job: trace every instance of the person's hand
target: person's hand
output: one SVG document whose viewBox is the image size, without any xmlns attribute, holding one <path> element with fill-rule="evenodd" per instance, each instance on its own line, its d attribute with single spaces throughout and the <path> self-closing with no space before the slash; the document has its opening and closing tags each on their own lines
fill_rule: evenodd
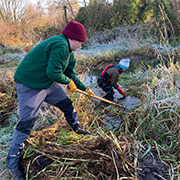
<svg viewBox="0 0 180 180">
<path fill-rule="evenodd" d="M 121 95 L 125 96 L 125 92 L 123 91 L 122 90 L 119 86 L 117 89 L 117 90 Z"/>
<path fill-rule="evenodd" d="M 67 90 L 71 92 L 76 92 L 77 88 L 73 80 L 72 79 L 68 85 Z"/>
<path fill-rule="evenodd" d="M 92 90 L 88 87 L 86 91 L 85 92 L 89 94 L 89 96 L 95 96 L 95 95 Z M 89 98 L 90 97 L 88 97 L 88 98 Z"/>
</svg>

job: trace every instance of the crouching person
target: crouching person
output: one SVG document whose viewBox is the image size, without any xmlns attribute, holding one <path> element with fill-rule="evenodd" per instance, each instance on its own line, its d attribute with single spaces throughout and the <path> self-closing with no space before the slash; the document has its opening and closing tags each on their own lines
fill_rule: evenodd
<svg viewBox="0 0 180 180">
<path fill-rule="evenodd" d="M 118 92 L 124 97 L 125 97 L 125 93 L 121 88 L 118 82 L 118 79 L 121 74 L 122 73 L 128 69 L 130 61 L 130 59 L 123 59 L 117 64 L 119 65 L 114 65 L 113 63 L 108 65 L 102 72 L 100 76 L 98 77 L 97 81 L 98 85 L 102 90 L 106 92 L 106 95 L 102 97 L 108 100 L 113 101 L 114 99 L 114 92 L 113 88 L 117 89 Z M 103 102 L 102 102 L 101 103 L 106 106 L 110 104 Z"/>
<path fill-rule="evenodd" d="M 48 103 L 57 107 L 63 112 L 66 119 L 69 125 L 77 134 L 81 134 L 85 135 L 89 133 L 88 132 L 80 128 L 76 110 L 72 104 L 72 101 L 68 97 L 62 88 L 59 84 L 69 85 L 69 91 L 76 92 L 77 88 L 86 92 L 91 95 L 95 95 L 94 94 L 91 89 L 87 88 L 80 80 L 76 75 L 75 68 L 76 63 L 76 59 L 73 52 L 74 51 L 81 47 L 82 43 L 86 41 L 86 31 L 83 25 L 75 21 L 70 21 L 65 27 L 60 35 L 57 35 L 43 41 L 33 48 L 24 58 L 17 68 L 14 76 L 14 80 L 16 84 L 16 89 L 18 98 L 19 108 L 19 122 L 16 127 L 13 138 L 12 142 L 9 148 L 6 161 L 9 169 L 10 173 L 14 180 L 25 180 L 25 175 L 19 164 L 21 155 L 21 151 L 24 147 L 24 143 L 28 138 L 35 122 L 35 119 L 43 102 Z"/>
</svg>

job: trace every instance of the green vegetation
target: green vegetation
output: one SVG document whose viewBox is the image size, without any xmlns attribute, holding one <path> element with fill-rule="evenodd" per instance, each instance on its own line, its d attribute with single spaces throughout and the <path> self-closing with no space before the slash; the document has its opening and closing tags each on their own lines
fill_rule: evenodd
<svg viewBox="0 0 180 180">
<path fill-rule="evenodd" d="M 180 135 L 179 131 L 180 117 L 180 66 L 178 61 L 173 60 L 180 58 L 179 46 L 174 46 L 179 42 L 172 38 L 171 43 L 164 41 L 163 35 L 160 40 L 151 36 L 151 25 L 119 27 L 95 34 L 89 41 L 82 50 L 75 53 L 77 60 L 76 72 L 83 81 L 85 75 L 94 69 L 99 67 L 106 63 L 132 55 L 141 54 L 151 57 L 157 57 L 161 62 L 155 69 L 146 64 L 139 63 L 140 69 L 134 73 L 122 74 L 119 83 L 126 89 L 128 95 L 136 97 L 140 99 L 141 105 L 128 110 L 111 105 L 111 106 L 104 108 L 98 103 L 78 93 L 72 93 L 68 94 L 71 98 L 77 111 L 81 127 L 86 129 L 92 133 L 84 137 L 76 134 L 70 130 L 61 111 L 44 103 L 39 114 L 33 130 L 22 153 L 23 157 L 22 163 L 26 170 L 27 179 L 33 179 L 33 177 L 48 179 L 107 179 L 111 177 L 111 179 L 125 179 L 129 178 L 134 180 L 147 170 L 148 165 L 160 171 L 150 173 L 155 173 L 164 178 L 168 178 L 176 180 L 180 179 Z M 27 47 L 12 48 L 7 46 L 4 48 L 0 48 L 0 112 L 1 128 L 0 149 L 0 177 L 4 178 L 9 176 L 6 167 L 5 159 L 8 148 L 11 141 L 15 126 L 18 121 L 18 105 L 13 77 L 16 68 L 21 59 L 15 58 L 19 55 L 27 51 Z M 110 131 L 108 125 L 104 124 L 106 116 L 112 116 L 117 120 L 114 125 L 114 132 Z M 12 58 L 7 58 L 7 53 Z M 149 164 L 145 165 L 146 160 Z M 143 174 L 147 176 L 151 176 L 148 174 Z"/>
<path fill-rule="evenodd" d="M 39 114 L 33 130 L 22 153 L 23 157 L 22 164 L 26 171 L 26 179 L 32 179 L 37 177 L 41 179 L 116 179 L 122 180 L 127 179 L 137 180 L 141 175 L 153 179 L 157 178 L 176 180 L 180 179 L 180 91 L 180 65 L 173 59 L 180 59 L 179 37 L 180 29 L 179 23 L 180 11 L 180 5 L 179 0 L 118 0 L 113 2 L 97 0 L 85 1 L 82 7 L 73 1 L 60 3 L 55 1 L 46 3 L 48 8 L 44 9 L 41 3 L 32 6 L 28 1 L 9 1 L 10 8 L 6 8 L 7 0 L 0 2 L 0 38 L 5 47 L 0 47 L 0 135 L 0 178 L 9 179 L 5 161 L 8 148 L 11 142 L 14 130 L 18 120 L 18 105 L 13 77 L 14 71 L 25 53 L 32 49 L 35 44 L 61 32 L 67 21 L 76 20 L 80 22 L 86 27 L 88 37 L 87 42 L 83 44 L 83 49 L 75 53 L 78 60 L 76 70 L 82 81 L 85 74 L 107 62 L 111 62 L 118 58 L 120 59 L 132 55 L 141 54 L 151 57 L 155 57 L 162 62 L 155 69 L 147 65 L 134 73 L 122 74 L 119 83 L 127 89 L 127 95 L 135 96 L 140 99 L 141 105 L 127 111 L 122 108 L 111 106 L 104 108 L 98 103 L 78 93 L 68 94 L 71 98 L 77 111 L 81 127 L 86 129 L 92 133 L 84 137 L 76 134 L 70 130 L 61 111 L 44 103 Z M 118 122 L 112 132 L 105 123 L 106 116 L 115 117 Z M 22 11 L 13 5 L 20 2 Z M 67 9 L 66 19 L 65 19 L 64 5 Z"/>
<path fill-rule="evenodd" d="M 127 94 L 138 97 L 141 101 L 140 105 L 128 111 L 112 105 L 103 109 L 99 103 L 87 98 L 83 95 L 75 93 L 69 94 L 73 102 L 78 114 L 81 127 L 86 129 L 92 133 L 84 137 L 76 134 L 69 129 L 62 113 L 59 109 L 52 107 L 47 104 L 43 105 L 40 112 L 32 133 L 26 144 L 25 148 L 22 153 L 24 158 L 22 162 L 26 170 L 27 179 L 32 179 L 35 177 L 50 179 L 86 179 L 97 179 L 106 178 L 111 176 L 111 179 L 123 178 L 136 179 L 140 176 L 139 169 L 143 163 L 144 157 L 150 163 L 153 156 L 155 164 L 149 164 L 156 169 L 161 168 L 157 174 L 165 178 L 168 176 L 172 179 L 178 180 L 180 177 L 179 163 L 180 165 L 180 149 L 179 145 L 180 137 L 179 129 L 180 119 L 180 103 L 179 99 L 180 95 L 180 66 L 178 62 L 175 64 L 172 58 L 166 67 L 162 62 L 155 68 L 147 67 L 133 74 L 122 74 L 119 83 L 127 89 Z M 5 161 L 7 151 L 12 138 L 15 126 L 18 121 L 17 109 L 8 113 L 1 126 L 2 126 L 0 133 L 2 135 L 0 139 L 1 177 L 8 177 Z M 77 68 L 78 75 L 88 73 L 89 70 L 103 62 L 109 61 L 117 57 L 112 51 L 107 51 L 106 54 L 100 53 L 89 56 L 81 54 L 77 54 L 78 63 Z M 1 73 L 3 81 L 1 81 L 1 91 L 7 98 L 11 97 L 14 103 L 16 102 L 16 93 L 12 79 L 14 68 L 9 69 L 2 66 Z M 106 115 L 114 116 L 118 119 L 123 119 L 119 125 L 113 132 L 108 130 L 108 127 L 103 123 Z M 1 101 L 1 110 L 8 109 L 3 101 Z M 119 55 L 119 53 L 116 49 L 115 54 Z M 120 56 L 123 56 L 123 50 L 121 52 Z M 166 173 L 166 167 L 168 172 Z"/>
<path fill-rule="evenodd" d="M 59 1 L 53 1 L 45 0 L 32 5 L 30 1 L 18 0 L 5 0 L 0 3 L 1 8 L 0 11 L 0 23 L 1 27 L 0 32 L 0 39 L 5 46 L 30 46 L 36 44 L 40 41 L 48 38 L 54 35 L 60 34 L 67 22 L 71 20 L 75 20 L 82 23 L 87 29 L 88 40 L 87 44 L 89 43 L 89 39 L 101 31 L 111 30 L 119 27 L 148 25 L 151 36 L 160 37 L 163 41 L 172 43 L 179 39 L 180 25 L 179 27 L 180 21 L 179 22 L 180 11 L 179 13 L 180 5 L 179 0 L 123 0 L 109 1 L 103 0 L 77 1 L 64 1 L 60 4 Z M 117 38 L 115 33 L 111 38 L 112 39 Z M 20 9 L 14 4 L 22 5 Z"/>
</svg>

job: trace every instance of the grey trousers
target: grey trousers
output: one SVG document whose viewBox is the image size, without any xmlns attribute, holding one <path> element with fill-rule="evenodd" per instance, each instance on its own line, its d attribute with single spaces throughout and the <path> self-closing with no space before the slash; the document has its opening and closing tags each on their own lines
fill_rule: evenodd
<svg viewBox="0 0 180 180">
<path fill-rule="evenodd" d="M 62 88 L 58 83 L 54 83 L 51 87 L 44 89 L 33 89 L 28 87 L 23 84 L 16 83 L 16 89 L 18 98 L 19 108 L 19 122 L 16 127 L 16 129 L 14 133 L 13 139 L 8 151 L 6 162 L 7 162 L 7 166 L 11 169 L 16 168 L 19 164 L 20 159 L 21 155 L 21 151 L 24 147 L 24 143 L 28 138 L 33 127 L 35 120 L 36 117 L 43 102 L 46 102 L 57 107 L 64 112 L 65 117 L 68 123 L 71 127 L 77 127 L 79 123 L 76 110 L 74 108 L 72 104 L 72 102 L 68 97 Z"/>
</svg>

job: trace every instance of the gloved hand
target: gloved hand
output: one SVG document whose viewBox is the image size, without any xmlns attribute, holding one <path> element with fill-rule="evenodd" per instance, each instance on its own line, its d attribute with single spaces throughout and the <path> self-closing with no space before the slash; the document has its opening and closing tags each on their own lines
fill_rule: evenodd
<svg viewBox="0 0 180 180">
<path fill-rule="evenodd" d="M 84 92 L 86 92 L 91 96 L 95 96 L 95 95 L 92 90 L 88 87 L 86 91 Z"/>
<path fill-rule="evenodd" d="M 123 91 L 122 90 L 119 86 L 117 89 L 117 90 L 121 95 L 125 96 L 125 92 Z"/>
<path fill-rule="evenodd" d="M 68 85 L 68 86 L 67 90 L 71 92 L 76 92 L 77 88 L 73 80 L 72 79 Z"/>
</svg>

